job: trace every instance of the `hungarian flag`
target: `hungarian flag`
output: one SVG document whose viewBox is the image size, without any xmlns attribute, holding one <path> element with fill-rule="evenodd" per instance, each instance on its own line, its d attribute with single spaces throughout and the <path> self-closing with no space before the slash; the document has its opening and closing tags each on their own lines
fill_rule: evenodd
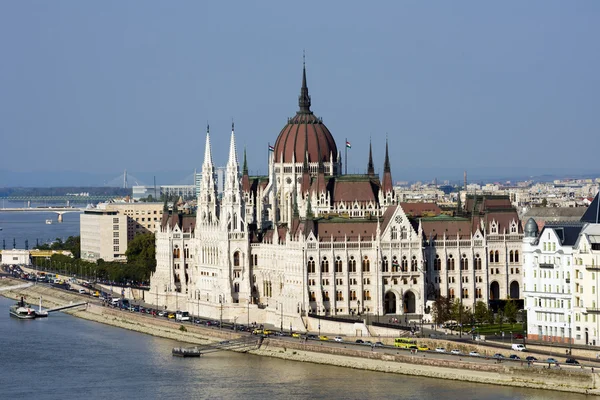
<svg viewBox="0 0 600 400">
<path fill-rule="evenodd" d="M 346 141 L 346 146 L 347 148 L 351 148 L 351 143 L 348 141 Z"/>
<path fill-rule="evenodd" d="M 398 259 L 394 259 L 392 262 L 392 266 L 397 267 L 399 264 L 397 260 Z"/>
<path fill-rule="evenodd" d="M 269 144 L 268 146 L 269 150 L 269 151 L 274 152 L 275 149 L 274 146 L 273 146 Z"/>
</svg>

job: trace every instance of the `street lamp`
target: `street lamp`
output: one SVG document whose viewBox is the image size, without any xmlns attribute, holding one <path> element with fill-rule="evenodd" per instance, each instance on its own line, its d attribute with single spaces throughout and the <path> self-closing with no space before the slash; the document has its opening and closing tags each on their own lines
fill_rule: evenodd
<svg viewBox="0 0 600 400">
<path fill-rule="evenodd" d="M 200 294 L 200 290 L 198 289 L 196 289 L 197 308 L 197 314 L 198 318 L 200 317 L 199 310 Z"/>
<path fill-rule="evenodd" d="M 280 314 L 280 332 L 284 331 L 283 330 L 283 303 L 279 302 Z"/>
<path fill-rule="evenodd" d="M 219 329 L 222 329 L 222 321 L 223 307 L 224 295 L 222 294 L 219 295 L 220 311 L 220 320 Z"/>
<path fill-rule="evenodd" d="M 250 324 L 250 313 L 249 308 L 250 310 L 251 297 L 249 297 L 247 305 L 247 325 L 249 330 Z"/>
</svg>

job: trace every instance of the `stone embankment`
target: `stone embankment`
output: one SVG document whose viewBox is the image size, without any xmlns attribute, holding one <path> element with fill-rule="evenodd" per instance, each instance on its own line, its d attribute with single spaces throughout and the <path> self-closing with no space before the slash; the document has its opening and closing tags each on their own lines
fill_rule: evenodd
<svg viewBox="0 0 600 400">
<path fill-rule="evenodd" d="M 270 337 L 264 341 L 260 349 L 247 351 L 253 354 L 297 361 L 392 373 L 462 381 L 553 390 L 600 395 L 600 379 L 597 374 L 575 369 L 546 369 L 515 365 L 480 363 L 440 359 L 421 352 L 415 355 L 383 353 L 377 350 L 327 346 L 320 342 L 289 341 Z M 219 330 L 186 324 L 184 329 L 180 329 L 181 325 L 162 318 L 125 312 L 90 303 L 85 309 L 67 311 L 68 313 L 81 318 L 143 333 L 193 344 L 203 344 L 237 338 L 242 335 L 231 331 Z M 44 307 L 53 307 L 78 302 L 89 297 L 59 290 L 42 285 L 36 285 L 27 288 L 1 292 L 3 296 L 18 300 L 22 295 L 30 304 L 38 304 L 41 295 Z M 0 286 L 15 285 L 21 282 L 9 279 L 2 279 Z"/>
</svg>

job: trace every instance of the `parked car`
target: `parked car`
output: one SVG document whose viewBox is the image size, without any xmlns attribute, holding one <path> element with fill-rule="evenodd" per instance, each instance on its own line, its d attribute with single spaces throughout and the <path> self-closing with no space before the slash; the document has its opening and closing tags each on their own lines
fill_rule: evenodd
<svg viewBox="0 0 600 400">
<path fill-rule="evenodd" d="M 515 334 L 514 337 L 514 339 L 524 339 L 524 335 L 522 334 Z"/>
<path fill-rule="evenodd" d="M 526 361 L 538 361 L 538 359 L 536 357 L 532 356 L 528 356 L 527 358 L 526 356 Z"/>
<path fill-rule="evenodd" d="M 550 357 L 546 360 L 545 361 L 545 362 L 550 363 L 557 363 L 559 362 L 555 359 L 551 357 Z"/>
<path fill-rule="evenodd" d="M 450 353 L 455 355 L 459 355 L 461 354 L 460 350 L 456 349 L 452 349 Z"/>
<path fill-rule="evenodd" d="M 503 359 L 505 358 L 501 353 L 497 353 L 495 354 L 494 354 L 493 358 L 499 359 Z"/>
<path fill-rule="evenodd" d="M 512 350 L 517 351 L 527 351 L 526 347 L 522 344 L 512 344 Z"/>
<path fill-rule="evenodd" d="M 580 365 L 580 364 L 576 359 L 572 358 L 567 358 L 565 361 L 566 364 L 573 365 Z"/>
<path fill-rule="evenodd" d="M 323 336 L 319 336 L 319 340 L 323 341 L 327 341 L 329 340 L 328 336 L 322 335 Z"/>
<path fill-rule="evenodd" d="M 87 293 L 85 289 L 79 289 L 79 294 L 86 294 Z"/>
<path fill-rule="evenodd" d="M 384 345 L 382 342 L 378 341 L 379 342 L 375 342 L 374 345 L 376 347 L 383 347 Z"/>
<path fill-rule="evenodd" d="M 310 335 L 307 335 L 307 339 L 312 340 L 317 340 L 319 339 L 317 335 L 312 334 L 308 334 Z"/>
<path fill-rule="evenodd" d="M 420 351 L 428 351 L 431 349 L 426 345 L 417 345 L 417 349 Z"/>
<path fill-rule="evenodd" d="M 476 351 L 472 351 L 468 354 L 471 356 L 476 357 L 481 357 L 480 353 L 479 353 Z"/>
<path fill-rule="evenodd" d="M 514 354 L 511 354 L 509 357 L 509 359 L 514 360 L 520 360 L 522 359 L 518 356 Z"/>
<path fill-rule="evenodd" d="M 334 341 L 337 342 L 343 342 L 343 341 L 342 337 L 338 336 L 336 336 L 335 338 L 334 336 Z"/>
<path fill-rule="evenodd" d="M 354 342 L 357 344 L 364 344 L 364 341 L 360 339 L 358 339 Z"/>
<path fill-rule="evenodd" d="M 298 332 L 293 332 L 292 335 L 293 338 L 300 338 L 301 334 Z"/>
<path fill-rule="evenodd" d="M 434 349 L 436 350 L 434 351 L 441 353 L 446 353 L 446 349 L 443 347 L 439 347 Z"/>
</svg>

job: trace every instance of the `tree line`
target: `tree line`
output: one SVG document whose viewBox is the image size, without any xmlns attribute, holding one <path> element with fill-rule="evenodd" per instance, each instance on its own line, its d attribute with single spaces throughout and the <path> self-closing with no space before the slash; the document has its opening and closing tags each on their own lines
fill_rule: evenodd
<svg viewBox="0 0 600 400">
<path fill-rule="evenodd" d="M 441 296 L 433 304 L 432 312 L 435 324 L 440 324 L 452 320 L 462 325 L 469 325 L 489 323 L 490 324 L 500 324 L 507 322 L 512 324 L 516 322 L 518 311 L 515 301 L 509 300 L 505 303 L 504 307 L 495 314 L 492 309 L 488 307 L 486 303 L 482 301 L 477 301 L 473 309 L 465 307 L 458 299 L 452 300 L 447 297 Z"/>
<path fill-rule="evenodd" d="M 155 251 L 155 235 L 150 233 L 137 235 L 130 241 L 126 252 L 127 262 L 109 262 L 99 259 L 95 263 L 81 259 L 80 236 L 71 236 L 64 242 L 58 238 L 51 244 L 43 244 L 35 247 L 41 250 L 68 250 L 72 252 L 73 257 L 66 256 L 61 254 L 55 254 L 48 258 L 38 258 L 35 262 L 38 268 L 65 274 L 91 279 L 106 280 L 118 283 L 129 283 L 148 284 L 151 273 L 155 271 L 156 266 Z"/>
</svg>

